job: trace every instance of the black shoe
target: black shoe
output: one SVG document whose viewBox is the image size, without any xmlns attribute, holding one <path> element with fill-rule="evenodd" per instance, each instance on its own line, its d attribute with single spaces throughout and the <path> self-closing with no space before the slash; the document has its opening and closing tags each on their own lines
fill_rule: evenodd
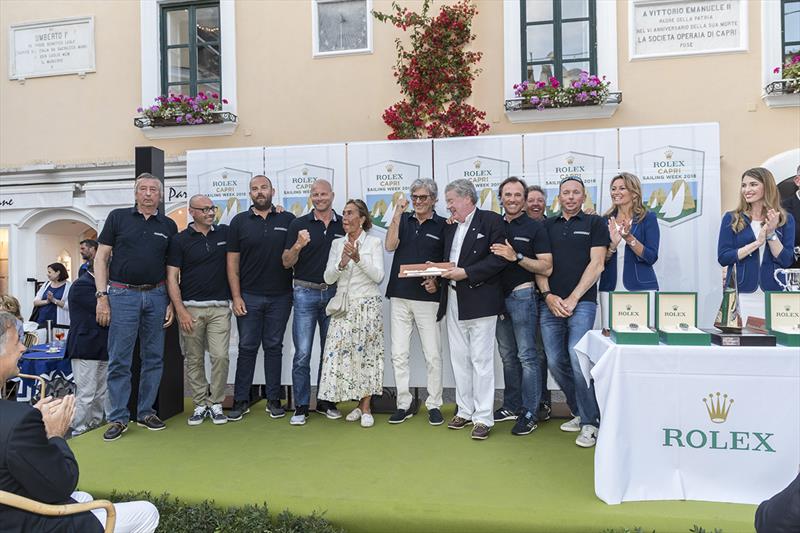
<svg viewBox="0 0 800 533">
<path fill-rule="evenodd" d="M 500 408 L 495 411 L 493 417 L 495 422 L 500 422 L 510 420 L 516 420 L 519 416 L 510 410 L 505 408 Z"/>
<path fill-rule="evenodd" d="M 249 402 L 245 400 L 241 400 L 239 401 L 234 401 L 233 408 L 229 411 L 227 416 L 229 421 L 238 421 L 242 419 L 243 415 L 250 412 L 249 406 Z"/>
<path fill-rule="evenodd" d="M 436 426 L 441 425 L 444 421 L 442 414 L 438 408 L 434 408 L 429 410 L 428 414 L 429 420 L 429 424 Z"/>
<path fill-rule="evenodd" d="M 538 420 L 543 421 L 549 420 L 551 417 L 551 408 L 549 404 L 544 402 L 540 404 L 538 412 Z"/>
<path fill-rule="evenodd" d="M 165 423 L 161 420 L 155 414 L 151 414 L 143 419 L 137 421 L 137 425 L 148 429 L 154 431 L 159 431 L 165 429 L 166 427 Z"/>
<path fill-rule="evenodd" d="M 126 430 L 127 432 L 127 425 L 120 422 L 111 422 L 108 429 L 104 432 L 103 439 L 104 441 L 109 442 L 119 439 Z"/>
<path fill-rule="evenodd" d="M 524 416 L 520 416 L 517 420 L 514 426 L 510 432 L 514 435 L 525 435 L 530 434 L 533 430 L 537 428 L 537 422 L 535 418 L 529 410 Z"/>
<path fill-rule="evenodd" d="M 387 421 L 391 424 L 399 424 L 403 422 L 407 419 L 413 417 L 413 413 L 409 412 L 404 409 L 397 409 L 390 417 Z"/>
<path fill-rule="evenodd" d="M 285 416 L 285 410 L 282 406 L 280 400 L 268 400 L 266 410 L 270 417 L 274 419 L 281 418 Z"/>
</svg>

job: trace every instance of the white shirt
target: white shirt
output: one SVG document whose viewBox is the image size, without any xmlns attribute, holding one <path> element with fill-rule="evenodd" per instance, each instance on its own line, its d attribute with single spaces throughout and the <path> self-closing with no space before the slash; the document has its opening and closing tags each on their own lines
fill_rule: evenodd
<svg viewBox="0 0 800 533">
<path fill-rule="evenodd" d="M 324 282 L 330 285 L 338 282 L 338 290 L 348 290 L 348 300 L 377 296 L 381 296 L 379 286 L 384 276 L 383 251 L 382 241 L 378 238 L 362 232 L 357 241 L 360 259 L 358 263 L 350 260 L 343 271 L 337 269 L 345 244 L 348 240 L 347 236 L 335 239 L 332 243 L 324 275 Z"/>
<path fill-rule="evenodd" d="M 449 260 L 457 265 L 460 256 L 461 248 L 475 213 L 477 209 L 473 207 L 473 211 L 468 215 L 463 223 L 459 222 L 455 234 L 450 253 Z"/>
</svg>

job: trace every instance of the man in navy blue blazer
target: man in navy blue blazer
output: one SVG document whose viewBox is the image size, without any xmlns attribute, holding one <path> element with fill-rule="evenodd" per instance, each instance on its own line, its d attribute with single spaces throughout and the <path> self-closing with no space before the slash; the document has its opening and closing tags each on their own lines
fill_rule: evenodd
<svg viewBox="0 0 800 533">
<path fill-rule="evenodd" d="M 445 195 L 447 207 L 456 223 L 448 226 L 445 232 L 444 257 L 457 265 L 442 275 L 443 282 L 448 287 L 442 291 L 437 320 L 447 314 L 447 327 L 451 359 L 455 380 L 458 411 L 447 426 L 452 429 L 461 429 L 470 424 L 474 425 L 471 437 L 477 440 L 486 440 L 493 425 L 494 383 L 494 344 L 497 316 L 504 311 L 504 296 L 499 274 L 510 263 L 491 252 L 490 245 L 505 243 L 505 230 L 502 217 L 497 213 L 477 209 L 477 192 L 473 184 L 465 179 L 457 179 L 446 186 Z"/>
</svg>

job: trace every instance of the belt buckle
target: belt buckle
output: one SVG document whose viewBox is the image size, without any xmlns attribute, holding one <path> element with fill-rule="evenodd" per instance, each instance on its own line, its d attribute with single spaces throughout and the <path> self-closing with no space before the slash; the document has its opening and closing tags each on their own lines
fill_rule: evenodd
<svg viewBox="0 0 800 533">
<path fill-rule="evenodd" d="M 325 283 L 323 283 L 319 285 L 319 290 L 324 291 L 328 289 L 330 287 Z"/>
</svg>

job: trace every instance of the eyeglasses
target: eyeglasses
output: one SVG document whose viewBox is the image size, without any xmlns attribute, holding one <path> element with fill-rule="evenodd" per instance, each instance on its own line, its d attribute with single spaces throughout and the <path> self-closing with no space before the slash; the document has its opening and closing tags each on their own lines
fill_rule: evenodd
<svg viewBox="0 0 800 533">
<path fill-rule="evenodd" d="M 412 202 L 423 202 L 428 200 L 432 196 L 428 195 L 413 195 L 412 193 L 411 198 Z"/>
<path fill-rule="evenodd" d="M 192 209 L 194 209 L 200 211 L 204 214 L 207 214 L 216 212 L 218 208 L 215 204 L 211 206 L 207 207 L 200 207 L 188 206 Z"/>
</svg>

